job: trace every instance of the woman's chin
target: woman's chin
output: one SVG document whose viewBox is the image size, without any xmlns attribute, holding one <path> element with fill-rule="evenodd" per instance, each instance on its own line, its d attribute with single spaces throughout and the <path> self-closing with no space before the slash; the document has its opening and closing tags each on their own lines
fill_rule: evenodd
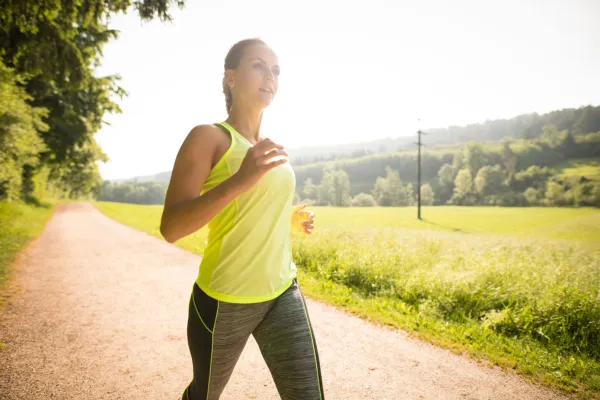
<svg viewBox="0 0 600 400">
<path fill-rule="evenodd" d="M 263 108 L 267 108 L 272 102 L 272 100 L 270 99 L 268 100 L 264 99 L 260 99 L 256 102 Z"/>
</svg>

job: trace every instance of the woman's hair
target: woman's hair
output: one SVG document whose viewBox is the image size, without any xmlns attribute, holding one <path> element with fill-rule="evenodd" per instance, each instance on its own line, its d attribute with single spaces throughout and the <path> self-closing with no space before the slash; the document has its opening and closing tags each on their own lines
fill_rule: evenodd
<svg viewBox="0 0 600 400">
<path fill-rule="evenodd" d="M 233 45 L 227 54 L 225 59 L 224 66 L 225 71 L 229 69 L 234 69 L 238 67 L 241 58 L 245 49 L 251 45 L 256 44 L 260 44 L 267 45 L 264 41 L 258 38 L 251 38 L 242 40 Z M 222 84 L 223 86 L 223 91 L 225 95 L 227 113 L 229 114 L 232 106 L 233 99 L 231 91 L 229 87 L 227 86 L 225 77 L 224 75 Z"/>
</svg>

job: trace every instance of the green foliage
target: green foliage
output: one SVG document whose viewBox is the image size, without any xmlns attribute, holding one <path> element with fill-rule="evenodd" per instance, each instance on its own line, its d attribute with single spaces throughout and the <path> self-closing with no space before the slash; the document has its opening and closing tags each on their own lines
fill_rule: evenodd
<svg viewBox="0 0 600 400">
<path fill-rule="evenodd" d="M 302 191 L 303 196 L 308 199 L 317 200 L 318 198 L 318 189 L 317 185 L 314 184 L 311 178 L 307 178 L 305 181 L 303 190 Z"/>
<path fill-rule="evenodd" d="M 359 193 L 359 194 L 355 196 L 352 200 L 351 205 L 354 207 L 373 207 L 377 205 L 377 204 L 375 200 L 372 195 L 365 193 Z"/>
<path fill-rule="evenodd" d="M 4 110 L 5 104 L 1 104 L 3 145 L 0 150 L 3 168 L 0 179 L 4 198 L 14 199 L 16 192 L 21 191 L 24 198 L 30 197 L 36 188 L 37 175 L 50 168 L 45 180 L 65 195 L 73 198 L 87 195 L 101 184 L 96 162 L 108 160 L 92 138 L 102 125 L 104 112 L 120 112 L 119 106 L 110 98 L 124 96 L 126 91 L 117 85 L 118 76 L 96 77 L 94 72 L 100 61 L 103 45 L 117 36 L 117 32 L 107 28 L 107 22 L 111 16 L 133 7 L 142 19 L 170 19 L 168 9 L 171 4 L 183 5 L 183 1 L 163 0 L 123 0 L 71 2 L 21 0 L 4 3 L 0 11 L 0 74 L 2 78 L 2 93 L 7 93 L 10 106 L 10 116 Z M 15 154 L 23 155 L 23 161 L 14 162 Z M 23 131 L 23 136 L 17 140 L 14 133 Z"/>
<path fill-rule="evenodd" d="M 472 176 L 474 176 L 480 168 L 487 164 L 486 156 L 484 152 L 483 148 L 480 143 L 474 142 L 470 142 L 464 149 L 464 160 L 465 164 L 470 170 Z"/>
<path fill-rule="evenodd" d="M 504 182 L 505 179 L 504 174 L 500 165 L 491 166 L 487 165 L 478 170 L 474 183 L 477 193 L 482 196 L 487 196 L 501 193 L 508 189 Z"/>
<path fill-rule="evenodd" d="M 462 205 L 469 205 L 474 203 L 473 188 L 473 181 L 470 169 L 468 168 L 462 168 L 458 173 L 455 180 L 454 185 L 454 194 L 450 201 L 451 204 Z"/>
<path fill-rule="evenodd" d="M 348 175 L 344 170 L 337 170 L 331 172 L 328 176 L 331 181 L 330 181 L 332 204 L 334 206 L 350 206 L 351 201 L 350 190 L 350 183 Z"/>
<path fill-rule="evenodd" d="M 381 177 L 377 177 L 372 193 L 377 203 L 381 206 L 407 206 L 413 203 L 412 199 L 413 193 L 412 185 L 403 185 L 402 181 L 398 172 L 387 165 L 386 170 L 386 178 Z"/>
<path fill-rule="evenodd" d="M 525 190 L 530 187 L 545 194 L 547 180 L 559 174 L 558 170 L 569 164 L 564 160 L 584 154 L 600 154 L 600 134 L 573 135 L 567 131 L 559 132 L 554 125 L 547 125 L 541 138 L 511 142 L 507 137 L 500 142 L 484 144 L 470 142 L 463 148 L 451 148 L 435 149 L 424 155 L 422 162 L 423 169 L 422 173 L 423 183 L 428 183 L 436 194 L 435 204 L 454 204 L 467 205 L 480 204 L 510 206 L 520 206 L 529 204 L 524 195 Z M 399 152 L 395 153 L 372 154 L 356 159 L 337 160 L 333 162 L 312 164 L 294 168 L 299 181 L 310 178 L 312 183 L 321 180 L 325 169 L 343 169 L 348 175 L 351 182 L 351 194 L 363 192 L 370 189 L 378 204 L 386 206 L 414 203 L 414 196 L 399 194 L 397 181 L 393 176 L 391 182 L 380 176 L 390 168 L 405 180 L 405 194 L 408 184 L 416 185 L 416 156 L 412 153 Z M 585 169 L 570 169 L 570 176 L 580 178 L 583 183 L 600 175 L 600 170 L 592 166 L 594 161 L 584 159 Z M 464 188 L 456 189 L 455 183 L 459 170 L 467 168 L 471 173 L 472 188 L 465 195 Z M 579 183 L 571 180 L 569 185 L 563 184 L 566 198 L 565 205 L 585 204 L 574 201 L 574 193 L 568 194 L 568 190 L 574 190 Z M 317 204 L 333 204 L 330 199 L 327 203 L 323 200 Z M 487 184 L 488 176 L 491 172 L 492 182 Z M 460 179 L 465 184 L 469 183 L 465 176 Z M 320 198 L 325 200 L 329 196 L 324 193 Z M 478 180 L 477 174 L 484 168 Z M 393 198 L 401 198 L 394 204 Z M 477 182 L 481 185 L 478 191 Z"/>
<path fill-rule="evenodd" d="M 21 197 L 23 172 L 25 167 L 36 167 L 39 163 L 39 154 L 45 150 L 44 143 L 37 133 L 45 131 L 49 127 L 41 120 L 46 114 L 46 110 L 38 107 L 33 107 L 28 103 L 31 99 L 22 86 L 22 80 L 13 69 L 9 68 L 0 60 L 0 107 L 0 200 L 14 201 Z"/>
<path fill-rule="evenodd" d="M 558 171 L 557 177 L 561 179 L 566 179 L 575 178 L 579 179 L 584 178 L 587 180 L 596 181 L 600 181 L 600 159 L 580 159 L 574 158 L 555 165 L 552 167 Z"/>
<path fill-rule="evenodd" d="M 149 182 L 139 183 L 132 182 L 128 183 L 118 183 L 104 182 L 101 187 L 96 200 L 136 204 L 164 204 L 167 188 L 167 184 L 162 184 Z"/>
<path fill-rule="evenodd" d="M 600 131 L 600 107 L 587 106 L 576 109 L 563 109 L 540 115 L 536 113 L 520 115 L 514 118 L 488 121 L 482 123 L 463 126 L 453 126 L 441 129 L 428 129 L 428 138 L 438 143 L 455 143 L 459 141 L 468 141 L 472 140 L 485 141 L 498 141 L 505 137 L 533 139 L 538 138 L 543 132 L 543 127 L 550 124 L 555 126 L 558 131 L 568 130 L 575 135 L 584 133 Z"/>
<path fill-rule="evenodd" d="M 457 237 L 429 237 L 412 233 L 408 235 L 399 232 L 355 231 L 322 228 L 317 240 L 303 240 L 297 243 L 293 250 L 299 265 L 329 280 L 343 284 L 369 296 L 394 296 L 413 306 L 418 306 L 426 299 L 433 300 L 443 320 L 461 323 L 471 319 L 485 321 L 490 312 L 509 309 L 513 316 L 494 326 L 497 331 L 508 336 L 528 336 L 535 340 L 573 352 L 579 351 L 600 361 L 600 303 L 594 301 L 599 295 L 600 280 L 593 266 L 600 261 L 596 255 L 585 248 L 577 249 L 538 242 L 501 241 L 488 239 L 483 243 L 474 242 L 464 243 Z"/>
<path fill-rule="evenodd" d="M 542 168 L 534 165 L 528 168 L 527 170 L 519 172 L 515 175 L 515 179 L 512 183 L 512 188 L 520 192 L 525 190 L 530 187 L 536 189 L 545 191 L 546 181 L 556 173 L 552 170 L 546 167 Z"/>
<path fill-rule="evenodd" d="M 421 193 L 420 191 L 421 199 L 421 203 L 425 205 L 429 205 L 433 204 L 434 200 L 434 192 L 430 184 L 425 184 L 421 186 Z"/>
<path fill-rule="evenodd" d="M 517 155 L 513 151 L 510 146 L 510 140 L 503 140 L 502 145 L 503 145 L 502 154 L 502 163 L 505 169 L 510 176 L 516 172 L 517 159 Z"/>
<path fill-rule="evenodd" d="M 524 195 L 529 205 L 535 206 L 540 204 L 541 196 L 540 191 L 532 187 L 530 187 L 525 190 Z"/>
<path fill-rule="evenodd" d="M 449 164 L 444 164 L 438 172 L 438 178 L 439 188 L 436 192 L 438 196 L 439 203 L 445 204 L 449 201 L 452 196 L 454 188 L 455 169 Z"/>
</svg>

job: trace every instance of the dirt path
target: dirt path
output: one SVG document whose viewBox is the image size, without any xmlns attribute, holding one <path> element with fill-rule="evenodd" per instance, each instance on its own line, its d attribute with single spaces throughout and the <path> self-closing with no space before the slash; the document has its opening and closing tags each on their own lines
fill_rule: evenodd
<svg viewBox="0 0 600 400">
<path fill-rule="evenodd" d="M 113 399 L 178 400 L 191 378 L 192 366 L 186 339 L 187 305 L 199 263 L 199 257 L 156 238 L 117 223 L 104 216 L 89 203 L 60 204 L 41 236 L 28 246 L 17 263 L 14 282 L 18 292 L 0 314 L 0 341 L 7 345 L 0 352 L 0 398 L 5 400 L 28 399 Z M 311 301 L 308 305 L 319 347 L 326 395 L 330 399 L 563 399 L 550 391 L 528 383 L 518 376 L 487 367 L 409 337 L 402 333 L 376 327 L 327 305 Z M 274 385 L 254 340 L 251 338 L 221 399 L 278 399 Z"/>
</svg>

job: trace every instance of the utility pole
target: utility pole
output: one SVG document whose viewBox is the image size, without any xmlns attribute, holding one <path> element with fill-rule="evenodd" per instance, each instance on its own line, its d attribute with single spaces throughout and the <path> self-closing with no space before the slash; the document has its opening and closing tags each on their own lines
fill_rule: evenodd
<svg viewBox="0 0 600 400">
<path fill-rule="evenodd" d="M 421 220 L 421 163 L 421 148 L 423 145 L 421 141 L 421 135 L 426 133 L 421 131 L 420 126 L 420 118 L 419 121 L 419 128 L 417 133 L 418 135 L 418 142 L 416 143 L 418 147 L 417 176 L 417 188 L 418 210 L 418 219 Z"/>
</svg>

